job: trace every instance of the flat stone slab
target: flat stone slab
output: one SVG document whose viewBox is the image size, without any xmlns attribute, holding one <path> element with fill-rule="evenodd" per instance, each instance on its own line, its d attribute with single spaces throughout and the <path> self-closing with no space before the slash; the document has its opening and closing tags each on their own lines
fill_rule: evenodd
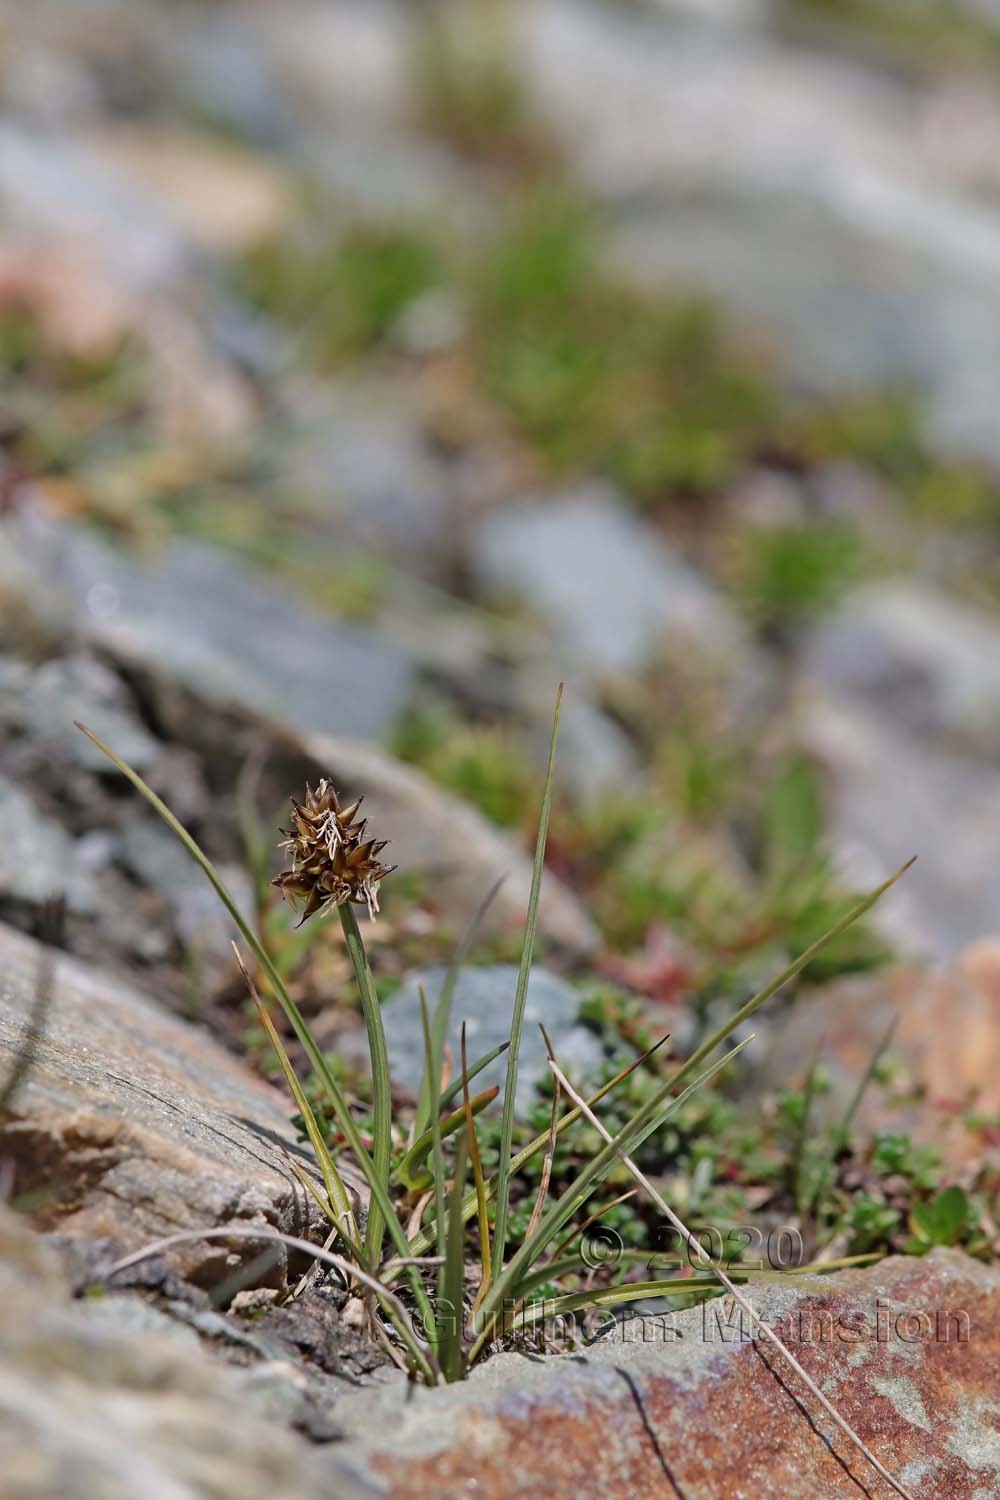
<svg viewBox="0 0 1000 1500">
<path fill-rule="evenodd" d="M 197 1496 L 251 1500 L 366 1500 L 373 1492 L 340 1472 L 327 1447 L 313 1446 L 288 1423 L 290 1366 L 258 1362 L 240 1370 L 223 1367 L 188 1328 L 134 1297 L 119 1296 L 74 1301 L 54 1259 L 19 1216 L 0 1206 L 0 1439 L 4 1496 L 12 1500 L 192 1500 Z"/>
<path fill-rule="evenodd" d="M 518 596 L 554 626 L 564 668 L 575 667 L 593 677 L 642 670 L 665 648 L 696 649 L 709 658 L 729 657 L 748 649 L 744 629 L 728 602 L 665 545 L 658 535 L 631 515 L 626 503 L 608 486 L 594 481 L 556 497 L 537 497 L 490 514 L 478 527 L 472 543 L 472 568 L 483 586 L 498 596 Z"/>
<path fill-rule="evenodd" d="M 162 685 L 177 684 L 212 702 L 217 713 L 235 709 L 272 717 L 302 731 L 335 732 L 376 739 L 386 736 L 407 704 L 413 668 L 406 651 L 372 632 L 325 617 L 223 551 L 191 541 L 176 541 L 145 566 L 79 529 L 34 513 L 0 529 L 0 576 L 28 598 L 28 608 L 46 613 L 52 625 L 72 630 L 91 645 L 131 667 L 149 673 Z"/>
<path fill-rule="evenodd" d="M 316 1227 L 318 1212 L 283 1157 L 282 1146 L 309 1167 L 309 1153 L 298 1146 L 289 1119 L 292 1103 L 256 1077 L 201 1030 L 170 1015 L 137 990 L 61 954 L 47 955 L 54 963 L 51 997 L 38 1034 L 33 1034 L 33 1005 L 43 948 L 23 934 L 0 925 L 0 1088 L 29 1038 L 32 1062 L 0 1125 L 0 1161 L 12 1159 L 15 1171 L 12 1195 L 37 1226 L 79 1239 L 112 1238 L 126 1250 L 175 1231 L 233 1223 L 270 1225 L 300 1235 Z M 245 1241 L 196 1245 L 181 1251 L 185 1274 L 211 1285 L 241 1254 L 257 1254 L 260 1247 Z"/>
<path fill-rule="evenodd" d="M 491 1361 L 463 1387 L 409 1393 L 387 1390 L 342 1404 L 337 1414 L 353 1440 L 336 1457 L 389 1500 L 537 1500 L 618 1500 L 641 1496 L 645 1500 L 722 1500 L 778 1494 L 788 1500 L 875 1500 L 892 1493 L 771 1347 L 752 1341 L 749 1321 L 724 1300 L 668 1316 L 630 1321 L 582 1352 L 544 1360 L 506 1354 Z M 894 1258 L 870 1269 L 828 1277 L 777 1277 L 752 1291 L 754 1310 L 787 1341 L 805 1368 L 880 1460 L 922 1500 L 981 1500 L 1000 1492 L 1000 1401 L 994 1377 L 1000 1352 L 1000 1274 L 953 1251 L 935 1250 L 923 1259 Z"/>
</svg>

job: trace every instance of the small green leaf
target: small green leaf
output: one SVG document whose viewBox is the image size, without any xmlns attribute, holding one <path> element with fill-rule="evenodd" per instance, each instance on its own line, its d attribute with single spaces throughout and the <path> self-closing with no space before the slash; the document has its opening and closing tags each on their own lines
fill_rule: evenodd
<svg viewBox="0 0 1000 1500">
<path fill-rule="evenodd" d="M 971 1207 L 966 1194 L 961 1187 L 954 1185 L 943 1190 L 928 1202 L 917 1204 L 912 1208 L 912 1223 L 918 1236 L 932 1245 L 955 1245 L 970 1221 Z"/>
</svg>

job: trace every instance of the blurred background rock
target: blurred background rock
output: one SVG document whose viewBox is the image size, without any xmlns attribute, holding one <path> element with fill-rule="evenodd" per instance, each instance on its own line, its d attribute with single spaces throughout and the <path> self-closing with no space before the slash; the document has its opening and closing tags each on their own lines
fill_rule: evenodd
<svg viewBox="0 0 1000 1500">
<path fill-rule="evenodd" d="M 82 717 L 134 762 L 224 865 L 271 935 L 331 1045 L 353 1021 L 338 998 L 347 970 L 333 940 L 301 941 L 265 887 L 281 801 L 311 771 L 366 792 L 400 867 L 371 940 L 384 996 L 419 965 L 439 962 L 495 877 L 509 875 L 483 933 L 492 974 L 515 954 L 556 682 L 569 681 L 541 936 L 546 963 L 586 982 L 622 985 L 687 1027 L 819 934 L 858 891 L 919 852 L 921 862 L 869 924 L 845 936 L 806 977 L 814 985 L 902 958 L 948 966 L 998 927 L 1000 738 L 1000 8 L 983 0 L 589 0 L 144 3 L 140 0 L 0 3 L 0 917 L 28 929 L 52 886 L 66 887 L 68 946 L 143 982 L 244 1049 L 252 1044 L 222 920 L 71 721 Z"/>
</svg>

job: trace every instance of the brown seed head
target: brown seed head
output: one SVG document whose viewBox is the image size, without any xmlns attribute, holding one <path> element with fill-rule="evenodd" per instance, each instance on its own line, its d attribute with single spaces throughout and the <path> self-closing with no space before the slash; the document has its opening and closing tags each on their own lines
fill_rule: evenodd
<svg viewBox="0 0 1000 1500">
<path fill-rule="evenodd" d="M 343 809 L 331 781 L 324 777 L 314 791 L 308 785 L 304 802 L 291 801 L 293 828 L 282 830 L 286 836 L 280 847 L 290 851 L 291 867 L 272 881 L 292 902 L 303 901 L 301 923 L 313 915 L 349 903 L 365 903 L 372 918 L 378 910 L 378 893 L 381 880 L 396 867 L 381 864 L 378 857 L 387 842 L 365 839 L 366 820 L 359 818 L 361 799 Z"/>
</svg>

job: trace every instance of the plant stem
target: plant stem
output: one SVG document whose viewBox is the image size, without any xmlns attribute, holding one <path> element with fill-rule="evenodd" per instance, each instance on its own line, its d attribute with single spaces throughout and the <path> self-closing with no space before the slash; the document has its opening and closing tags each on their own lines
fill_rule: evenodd
<svg viewBox="0 0 1000 1500">
<path fill-rule="evenodd" d="M 388 1189 L 390 1160 L 392 1107 L 388 1054 L 380 1004 L 358 923 L 352 906 L 345 904 L 338 909 L 360 996 L 367 1031 L 373 1090 L 373 1129 L 372 1164 L 380 1180 Z M 370 1265 L 376 1266 L 380 1263 L 385 1224 L 379 1205 L 372 1200 L 366 1232 L 366 1246 Z"/>
</svg>

